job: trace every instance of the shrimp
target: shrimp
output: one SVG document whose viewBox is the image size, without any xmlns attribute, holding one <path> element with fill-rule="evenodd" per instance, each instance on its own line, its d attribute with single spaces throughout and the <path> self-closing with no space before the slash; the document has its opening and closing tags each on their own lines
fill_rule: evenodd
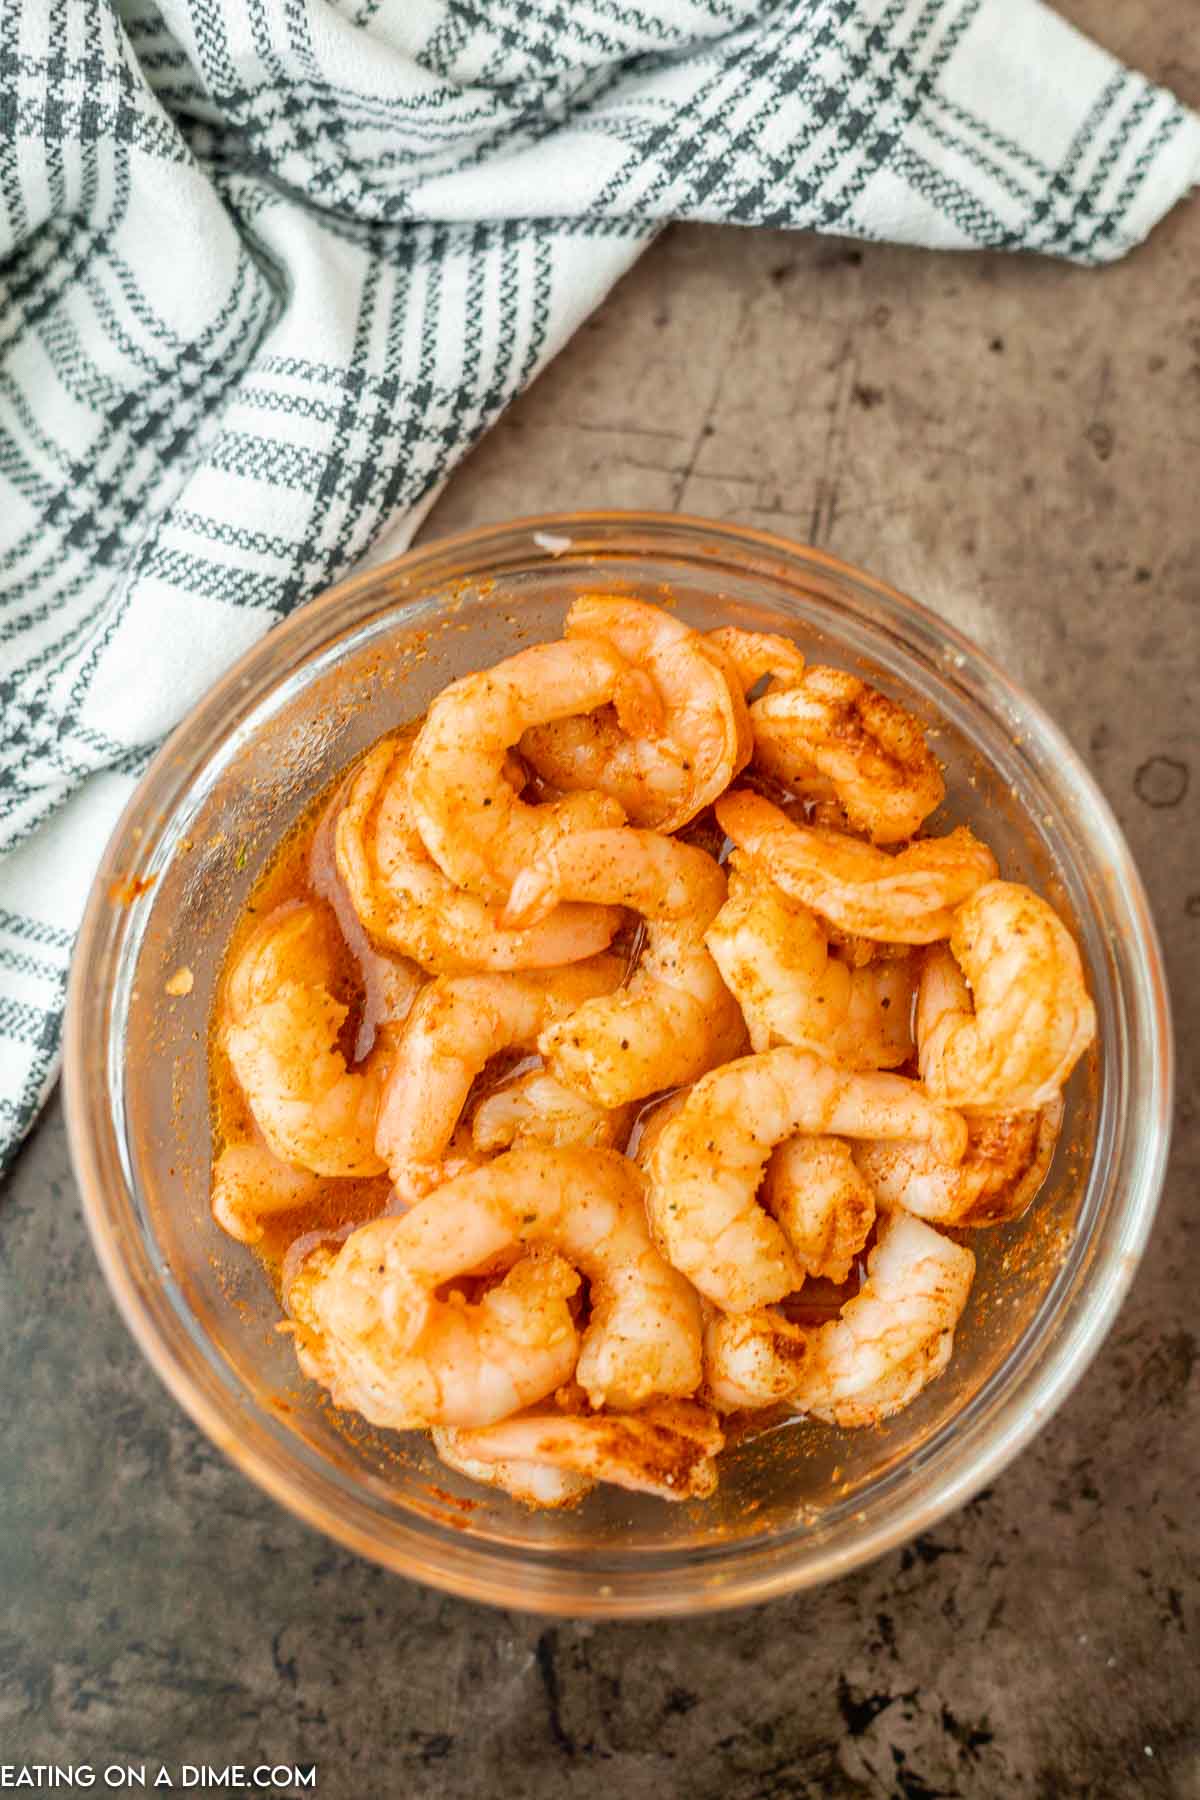
<svg viewBox="0 0 1200 1800">
<path fill-rule="evenodd" d="M 649 676 L 662 712 L 654 732 L 630 733 L 612 710 L 576 709 L 581 716 L 557 719 L 527 729 L 520 743 L 521 752 L 542 777 L 561 790 L 597 789 L 615 798 L 633 823 L 671 833 L 691 820 L 720 793 L 747 762 L 752 748 L 749 721 L 740 686 L 719 646 L 659 607 L 617 596 L 592 595 L 579 597 L 569 609 L 564 629 L 566 640 L 601 639 Z"/>
<path fill-rule="evenodd" d="M 558 1255 L 521 1257 L 481 1298 L 471 1302 L 458 1290 L 442 1301 L 432 1295 L 437 1282 L 421 1268 L 414 1272 L 398 1234 L 423 1209 L 417 1208 L 400 1218 L 385 1216 L 356 1229 L 339 1248 L 320 1242 L 310 1247 L 285 1282 L 284 1297 L 302 1373 L 327 1388 L 334 1403 L 386 1429 L 412 1429 L 439 1423 L 470 1425 L 489 1423 L 539 1401 L 571 1376 L 580 1341 L 570 1304 L 579 1286 L 579 1275 Z"/>
<path fill-rule="evenodd" d="M 557 1420 L 558 1414 L 539 1413 L 518 1415 L 515 1420 L 467 1431 L 435 1426 L 430 1433 L 437 1455 L 444 1464 L 475 1483 L 497 1489 L 528 1506 L 541 1510 L 557 1510 L 576 1505 L 596 1485 L 591 1478 L 549 1461 L 538 1461 L 514 1455 L 504 1439 L 498 1447 L 491 1442 L 492 1432 L 504 1432 L 507 1425 L 525 1422 L 537 1429 Z"/>
<path fill-rule="evenodd" d="M 591 1405 L 627 1410 L 653 1398 L 690 1395 L 701 1379 L 699 1301 L 686 1281 L 663 1260 L 650 1241 L 643 1208 L 641 1179 L 634 1165 L 613 1151 L 577 1149 L 514 1150 L 442 1187 L 402 1216 L 377 1220 L 353 1233 L 334 1257 L 319 1245 L 284 1287 L 305 1368 L 330 1388 L 339 1404 L 352 1404 L 376 1424 L 397 1427 L 486 1425 L 540 1401 L 575 1374 Z M 498 1284 L 473 1303 L 460 1293 L 438 1298 L 442 1284 L 491 1269 L 515 1252 L 521 1257 Z M 578 1287 L 577 1269 L 589 1279 L 591 1312 L 581 1340 L 567 1303 Z"/>
<path fill-rule="evenodd" d="M 755 1410 L 774 1405 L 786 1405 L 792 1398 L 811 1351 L 808 1334 L 772 1305 L 737 1314 L 725 1313 L 716 1308 L 710 1309 L 704 1328 L 705 1397 L 721 1412 Z"/>
<path fill-rule="evenodd" d="M 450 881 L 487 901 L 503 901 L 520 871 L 569 833 L 621 824 L 626 814 L 617 799 L 594 789 L 572 793 L 535 807 L 521 799 L 505 775 L 509 753 L 529 727 L 613 703 L 625 728 L 653 727 L 658 705 L 652 684 L 612 645 L 592 635 L 530 646 L 490 668 L 452 682 L 432 703 L 413 743 L 406 779 L 408 813 L 430 856 Z"/>
<path fill-rule="evenodd" d="M 534 1144 L 618 1147 L 628 1135 L 632 1111 L 631 1107 L 603 1108 L 562 1084 L 542 1068 L 515 1077 L 484 1097 L 475 1109 L 471 1124 L 474 1146 L 480 1154 Z"/>
<path fill-rule="evenodd" d="M 384 1159 L 400 1199 L 411 1203 L 456 1172 L 444 1166 L 444 1159 L 473 1083 L 490 1059 L 506 1050 L 531 1048 L 545 1027 L 569 1017 L 586 1001 L 613 991 L 624 976 L 622 959 L 605 955 L 552 972 L 441 977 L 426 985 L 410 1014 L 381 1096 L 375 1140 L 377 1152 Z"/>
<path fill-rule="evenodd" d="M 852 1147 L 841 1138 L 825 1136 L 797 1136 L 780 1145 L 768 1162 L 762 1189 L 763 1204 L 779 1225 L 800 1269 L 808 1276 L 827 1279 L 839 1285 L 848 1280 L 855 1260 L 867 1242 L 876 1214 L 875 1195 L 859 1170 Z"/>
<path fill-rule="evenodd" d="M 252 932 L 226 977 L 219 1037 L 268 1148 L 282 1161 L 327 1176 L 368 1176 L 382 1172 L 384 1165 L 374 1148 L 376 1112 L 391 1053 L 390 1033 L 385 1032 L 361 1069 L 350 1071 L 336 1043 L 349 1010 L 332 992 L 338 958 L 333 928 L 323 908 L 296 900 L 273 910 Z"/>
<path fill-rule="evenodd" d="M 814 769 L 829 778 L 852 826 L 867 833 L 876 844 L 896 843 L 912 836 L 945 796 L 944 781 L 917 719 L 903 707 L 846 671 L 814 665 L 784 686 L 774 687 L 750 706 L 756 765 L 786 786 L 808 779 Z"/>
<path fill-rule="evenodd" d="M 940 1161 L 926 1144 L 869 1142 L 854 1145 L 853 1156 L 882 1209 L 901 1208 L 936 1225 L 974 1228 L 1010 1222 L 1022 1216 L 1039 1193 L 1051 1165 L 1065 1109 L 1059 1095 L 1038 1110 L 967 1115 L 968 1147 L 962 1162 L 956 1166 Z"/>
<path fill-rule="evenodd" d="M 710 1320 L 705 1335 L 707 1388 L 714 1402 L 725 1411 L 782 1402 L 842 1428 L 872 1426 L 903 1409 L 946 1368 L 953 1350 L 954 1332 L 966 1303 L 974 1275 L 975 1255 L 916 1219 L 898 1211 L 885 1216 L 867 1262 L 867 1278 L 859 1293 L 845 1303 L 837 1320 L 805 1329 L 769 1308 L 733 1319 L 719 1314 Z"/>
<path fill-rule="evenodd" d="M 807 1045 L 838 1065 L 851 1069 L 892 1068 L 906 1061 L 914 1050 L 910 1024 L 915 977 L 907 959 L 890 959 L 855 968 L 829 955 L 829 934 L 814 912 L 768 880 L 742 852 L 735 850 L 728 866 L 729 896 L 704 937 L 727 987 L 739 1001 L 755 1052 L 780 1044 Z"/>
<path fill-rule="evenodd" d="M 227 1144 L 216 1159 L 213 1168 L 211 1206 L 216 1223 L 236 1240 L 251 1245 L 264 1237 L 264 1218 L 308 1205 L 322 1193 L 322 1180 L 307 1170 L 294 1169 L 274 1156 L 264 1143 L 246 1142 Z"/>
<path fill-rule="evenodd" d="M 960 1115 L 930 1101 L 918 1084 L 888 1073 L 845 1073 L 807 1050 L 781 1048 L 732 1062 L 699 1079 L 674 1117 L 663 1127 L 646 1158 L 648 1212 L 654 1237 L 672 1263 L 714 1304 L 729 1312 L 749 1311 L 780 1299 L 801 1285 L 801 1265 L 779 1224 L 758 1204 L 758 1192 L 772 1149 L 797 1134 L 929 1139 L 948 1162 L 962 1157 L 967 1129 Z"/>
<path fill-rule="evenodd" d="M 955 915 L 948 948 L 926 958 L 918 999 L 918 1040 L 921 1077 L 937 1097 L 970 1110 L 1030 1111 L 1040 1108 L 1057 1095 L 1096 1033 L 1096 1014 L 1086 988 L 1079 951 L 1069 931 L 1046 901 L 1023 885 L 997 880 L 980 887 Z"/>
<path fill-rule="evenodd" d="M 690 1401 L 658 1402 L 636 1413 L 577 1415 L 549 1412 L 515 1417 L 483 1429 L 464 1431 L 435 1430 L 433 1438 L 440 1457 L 461 1472 L 538 1506 L 571 1504 L 598 1480 L 672 1501 L 706 1498 L 717 1488 L 716 1457 L 724 1445 L 724 1436 L 712 1412 Z"/>
<path fill-rule="evenodd" d="M 956 907 L 998 873 L 993 853 L 963 826 L 942 837 L 919 841 L 892 855 L 834 830 L 798 825 L 767 800 L 744 789 L 723 796 L 716 804 L 717 819 L 735 844 L 754 858 L 772 882 L 843 931 L 892 943 L 925 944 L 950 936 Z"/>
<path fill-rule="evenodd" d="M 737 627 L 721 627 L 706 634 L 706 641 L 721 652 L 733 669 L 744 695 L 748 696 L 759 681 L 768 676 L 782 687 L 790 686 L 802 677 L 805 669 L 805 656 L 791 640 L 781 635 L 747 630 Z"/>
<path fill-rule="evenodd" d="M 731 1033 L 741 1029 L 739 1014 L 704 943 L 704 933 L 725 899 L 724 872 L 703 850 L 652 832 L 625 828 L 612 831 L 581 833 L 563 841 L 515 881 L 506 917 L 520 921 L 562 898 L 590 898 L 635 907 L 647 920 L 646 939 L 636 972 L 622 993 L 586 1003 L 568 1020 L 547 1027 L 537 1046 L 558 1080 L 609 1109 L 695 1078 L 719 1060 Z"/>
<path fill-rule="evenodd" d="M 345 944 L 357 964 L 364 991 L 364 1001 L 354 1053 L 356 1061 L 364 1059 L 369 1052 L 380 1024 L 402 1024 L 419 990 L 428 977 L 417 961 L 377 947 L 366 931 L 338 867 L 335 850 L 336 827 L 347 795 L 345 783 L 326 808 L 314 833 L 308 859 L 308 878 L 313 891 L 330 906 Z"/>
<path fill-rule="evenodd" d="M 621 918 L 616 908 L 564 904 L 530 930 L 512 931 L 498 928 L 488 903 L 458 888 L 431 859 L 409 816 L 405 779 L 413 739 L 403 734 L 380 742 L 361 763 L 337 816 L 335 835 L 337 871 L 363 927 L 375 942 L 397 950 L 434 974 L 459 974 L 481 969 L 499 971 L 555 967 L 589 958 L 608 946 Z"/>
</svg>

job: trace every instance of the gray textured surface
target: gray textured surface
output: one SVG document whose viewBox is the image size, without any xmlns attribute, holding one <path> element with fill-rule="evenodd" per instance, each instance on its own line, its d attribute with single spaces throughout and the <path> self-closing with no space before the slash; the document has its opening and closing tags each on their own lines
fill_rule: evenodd
<svg viewBox="0 0 1200 1800">
<path fill-rule="evenodd" d="M 1200 278 L 1194 209 L 1185 207 L 1129 263 L 1099 274 L 999 258 L 944 259 L 830 242 L 688 229 L 667 236 L 460 473 L 426 534 L 523 511 L 590 504 L 669 506 L 761 523 L 858 560 L 963 625 L 1047 704 L 1091 763 L 1143 863 L 1172 970 L 1184 1077 L 1172 1174 L 1150 1250 L 1112 1339 L 1070 1403 L 996 1486 L 917 1544 L 824 1591 L 708 1622 L 586 1627 L 491 1613 L 420 1591 L 335 1550 L 258 1494 L 201 1439 L 143 1364 L 115 1313 L 83 1235 L 55 1105 L 0 1196 L 0 1762 L 315 1761 L 325 1796 L 604 1796 L 779 1800 L 808 1796 L 1200 1796 L 1197 1289 L 1196 995 L 1200 886 L 1196 809 L 1200 423 Z M 1177 6 L 1076 0 L 1071 15 L 1197 102 L 1200 71 L 1175 59 Z"/>
</svg>

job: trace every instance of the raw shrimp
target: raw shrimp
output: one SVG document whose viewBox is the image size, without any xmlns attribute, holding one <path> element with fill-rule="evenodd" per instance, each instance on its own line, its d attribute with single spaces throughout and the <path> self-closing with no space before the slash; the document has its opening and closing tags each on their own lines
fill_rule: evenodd
<svg viewBox="0 0 1200 1800">
<path fill-rule="evenodd" d="M 457 974 L 479 969 L 500 971 L 553 967 L 582 960 L 606 948 L 621 918 L 615 908 L 564 904 L 529 930 L 504 930 L 496 924 L 493 909 L 483 900 L 458 888 L 432 860 L 410 819 L 407 807 L 405 775 L 412 746 L 411 735 L 382 740 L 367 756 L 356 773 L 337 818 L 335 840 L 338 873 L 368 934 L 378 943 L 400 951 L 434 974 Z"/>
<path fill-rule="evenodd" d="M 858 1168 L 850 1145 L 841 1138 L 826 1136 L 797 1136 L 780 1145 L 769 1159 L 762 1189 L 762 1203 L 779 1225 L 801 1271 L 807 1276 L 827 1279 L 839 1285 L 848 1280 L 855 1260 L 867 1242 L 876 1214 L 875 1196 Z"/>
<path fill-rule="evenodd" d="M 485 670 L 456 680 L 433 701 L 413 743 L 406 776 L 408 813 L 434 863 L 455 883 L 487 901 L 503 901 L 520 871 L 569 833 L 621 824 L 626 814 L 617 799 L 593 789 L 534 806 L 522 801 L 505 775 L 509 753 L 530 726 L 615 703 L 623 727 L 653 729 L 659 710 L 652 683 L 612 645 L 596 637 L 577 636 L 567 641 L 534 645 Z"/>
<path fill-rule="evenodd" d="M 411 1012 L 382 1092 L 375 1141 L 401 1200 L 411 1203 L 457 1172 L 444 1166 L 444 1159 L 473 1083 L 491 1058 L 507 1050 L 532 1048 L 544 1027 L 571 1017 L 584 1002 L 613 991 L 624 976 L 622 959 L 605 955 L 555 971 L 436 978 L 425 987 Z"/>
<path fill-rule="evenodd" d="M 743 1312 L 780 1299 L 800 1286 L 802 1269 L 779 1224 L 759 1204 L 758 1193 L 769 1156 L 776 1145 L 798 1134 L 929 1139 L 948 1161 L 962 1156 L 966 1127 L 960 1115 L 930 1101 L 918 1084 L 888 1073 L 844 1073 L 807 1050 L 783 1048 L 736 1060 L 703 1077 L 658 1135 L 645 1161 L 649 1180 L 647 1206 L 654 1237 L 674 1266 L 688 1276 L 703 1295 L 727 1312 Z"/>
<path fill-rule="evenodd" d="M 735 672 L 744 695 L 748 695 L 762 678 L 769 676 L 783 687 L 800 680 L 805 668 L 805 656 L 791 640 L 781 635 L 747 630 L 737 627 L 721 627 L 706 634 L 706 640 L 723 654 Z"/>
<path fill-rule="evenodd" d="M 676 1501 L 708 1497 L 718 1485 L 715 1459 L 725 1442 L 714 1414 L 691 1401 L 658 1402 L 636 1413 L 577 1415 L 549 1412 L 515 1417 L 479 1430 L 433 1431 L 435 1447 L 445 1462 L 472 1478 L 500 1488 L 534 1506 L 559 1506 L 570 1503 L 598 1481 Z"/>
<path fill-rule="evenodd" d="M 765 1050 L 777 1044 L 807 1045 L 843 1068 L 862 1069 L 894 1067 L 906 1061 L 914 1050 L 910 1024 L 916 974 L 907 958 L 892 958 L 855 969 L 829 955 L 829 933 L 814 912 L 774 884 L 741 851 L 735 851 L 728 864 L 729 896 L 704 937 L 727 987 L 740 1003 L 754 1051 Z"/>
<path fill-rule="evenodd" d="M 281 1160 L 325 1176 L 359 1176 L 379 1174 L 385 1166 L 374 1150 L 376 1112 L 391 1053 L 390 1033 L 385 1029 L 362 1069 L 350 1071 L 336 1043 L 349 1009 L 332 993 L 338 957 L 333 926 L 322 908 L 296 900 L 274 910 L 253 930 L 226 977 L 219 1037 L 269 1149 Z"/>
<path fill-rule="evenodd" d="M 1027 1211 L 1046 1179 L 1061 1128 L 1064 1109 L 1061 1097 L 1054 1098 L 1037 1111 L 967 1114 L 968 1146 L 962 1162 L 955 1167 L 938 1159 L 927 1144 L 908 1142 L 866 1142 L 854 1145 L 853 1156 L 882 1209 L 899 1207 L 936 1225 L 971 1228 L 1010 1222 Z"/>
<path fill-rule="evenodd" d="M 691 1080 L 720 1060 L 731 1033 L 740 1030 L 739 1014 L 704 943 L 704 933 L 724 900 L 726 884 L 721 868 L 702 850 L 656 833 L 625 828 L 612 831 L 581 833 L 563 841 L 515 882 L 507 916 L 520 921 L 563 898 L 589 898 L 636 908 L 647 920 L 646 937 L 636 972 L 620 994 L 586 1003 L 570 1019 L 544 1030 L 537 1045 L 556 1078 L 604 1107 L 614 1107 Z"/>
<path fill-rule="evenodd" d="M 867 833 L 875 843 L 895 843 L 911 837 L 944 797 L 944 781 L 917 719 L 902 706 L 843 670 L 813 665 L 785 686 L 774 687 L 751 705 L 755 765 L 786 785 L 809 778 L 814 768 L 829 778 L 852 826 Z"/>
<path fill-rule="evenodd" d="M 991 852 L 963 826 L 942 837 L 919 841 L 892 855 L 837 831 L 798 825 L 767 800 L 744 789 L 723 796 L 716 804 L 717 819 L 734 843 L 753 857 L 772 881 L 843 931 L 892 943 L 925 944 L 950 936 L 955 909 L 998 871 Z"/>
<path fill-rule="evenodd" d="M 867 1262 L 867 1279 L 859 1293 L 845 1303 L 838 1319 L 811 1329 L 792 1324 L 772 1308 L 734 1319 L 718 1315 L 709 1321 L 705 1337 L 707 1384 L 712 1398 L 723 1410 L 756 1407 L 782 1402 L 842 1428 L 875 1425 L 908 1405 L 946 1367 L 952 1353 L 954 1332 L 966 1303 L 976 1267 L 973 1254 L 909 1215 L 898 1212 L 885 1216 Z"/>
<path fill-rule="evenodd" d="M 927 956 L 918 995 L 918 1040 L 921 1077 L 937 1097 L 970 1110 L 1036 1110 L 1057 1095 L 1096 1033 L 1096 1014 L 1085 984 L 1078 946 L 1052 907 L 1027 886 L 994 880 L 979 888 L 955 915 L 949 949 Z"/>
<path fill-rule="evenodd" d="M 564 1085 L 544 1069 L 535 1069 L 515 1077 L 484 1097 L 475 1108 L 471 1123 L 474 1146 L 481 1154 L 534 1144 L 612 1148 L 621 1146 L 627 1136 L 633 1113 L 631 1107 L 604 1108 Z"/>
<path fill-rule="evenodd" d="M 632 822 L 671 833 L 687 823 L 722 791 L 750 758 L 750 725 L 740 686 L 719 646 L 657 606 L 617 596 L 596 595 L 577 598 L 568 613 L 564 629 L 567 640 L 602 639 L 650 677 L 662 712 L 653 732 L 630 733 L 611 710 L 576 709 L 581 715 L 534 726 L 521 738 L 521 753 L 548 782 L 562 790 L 598 789 L 614 797 Z"/>
<path fill-rule="evenodd" d="M 700 1378 L 700 1322 L 696 1294 L 653 1248 L 644 1217 L 641 1179 L 634 1165 L 615 1152 L 592 1149 L 514 1150 L 449 1183 L 401 1216 L 376 1221 L 353 1234 L 334 1258 L 319 1249 L 294 1272 L 285 1292 L 308 1370 L 375 1423 L 394 1426 L 483 1425 L 536 1403 L 575 1374 L 591 1404 L 627 1409 L 653 1398 L 691 1394 Z M 436 1295 L 442 1284 L 496 1267 L 516 1252 L 522 1259 L 478 1302 Z M 589 1280 L 591 1311 L 581 1344 L 567 1302 L 578 1286 L 577 1268 Z"/>
</svg>

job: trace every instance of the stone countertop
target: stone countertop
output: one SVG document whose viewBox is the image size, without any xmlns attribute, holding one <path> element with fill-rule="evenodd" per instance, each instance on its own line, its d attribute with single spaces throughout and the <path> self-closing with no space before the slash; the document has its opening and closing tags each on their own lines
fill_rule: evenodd
<svg viewBox="0 0 1200 1800">
<path fill-rule="evenodd" d="M 669 231 L 456 476 L 423 535 L 530 511 L 578 506 L 652 506 L 741 520 L 825 546 L 924 600 L 988 648 L 1063 725 L 1111 800 L 1147 878 L 1173 979 L 1183 1076 L 1173 1161 L 1157 1231 L 1107 1346 L 1060 1414 L 992 1488 L 912 1545 L 821 1591 L 709 1620 L 631 1625 L 552 1623 L 463 1604 L 393 1578 L 314 1535 L 246 1482 L 194 1429 L 143 1362 L 111 1304 L 80 1222 L 57 1102 L 50 1107 L 0 1198 L 0 1763 L 316 1763 L 322 1796 L 462 1797 L 771 1800 L 850 1796 L 1191 1797 L 1200 1796 L 1200 1382 L 1195 1373 L 1197 1276 L 1196 966 L 1200 960 L 1200 847 L 1193 780 L 1200 629 L 1200 279 L 1193 208 L 1185 205 L 1129 261 L 1101 273 L 995 256 L 946 257 L 828 240 L 694 228 Z M 1067 10 L 1121 54 L 1200 102 L 1200 70 L 1173 59 L 1178 15 L 1170 0 L 1078 0 Z"/>
</svg>

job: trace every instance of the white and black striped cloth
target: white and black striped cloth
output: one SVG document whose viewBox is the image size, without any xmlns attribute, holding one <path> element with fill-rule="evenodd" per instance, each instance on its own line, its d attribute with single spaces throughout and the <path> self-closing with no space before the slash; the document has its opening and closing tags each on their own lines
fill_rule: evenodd
<svg viewBox="0 0 1200 1800">
<path fill-rule="evenodd" d="M 1030 249 L 1099 264 L 1129 250 L 1200 174 L 1200 129 L 1193 115 L 1028 0 L 89 0 L 0 2 L 0 913 L 0 1168 L 10 1159 L 55 1076 L 67 958 L 92 871 L 115 817 L 160 738 L 238 652 L 364 556 L 402 548 L 440 481 L 670 218 L 809 228 L 951 248 Z"/>
</svg>

